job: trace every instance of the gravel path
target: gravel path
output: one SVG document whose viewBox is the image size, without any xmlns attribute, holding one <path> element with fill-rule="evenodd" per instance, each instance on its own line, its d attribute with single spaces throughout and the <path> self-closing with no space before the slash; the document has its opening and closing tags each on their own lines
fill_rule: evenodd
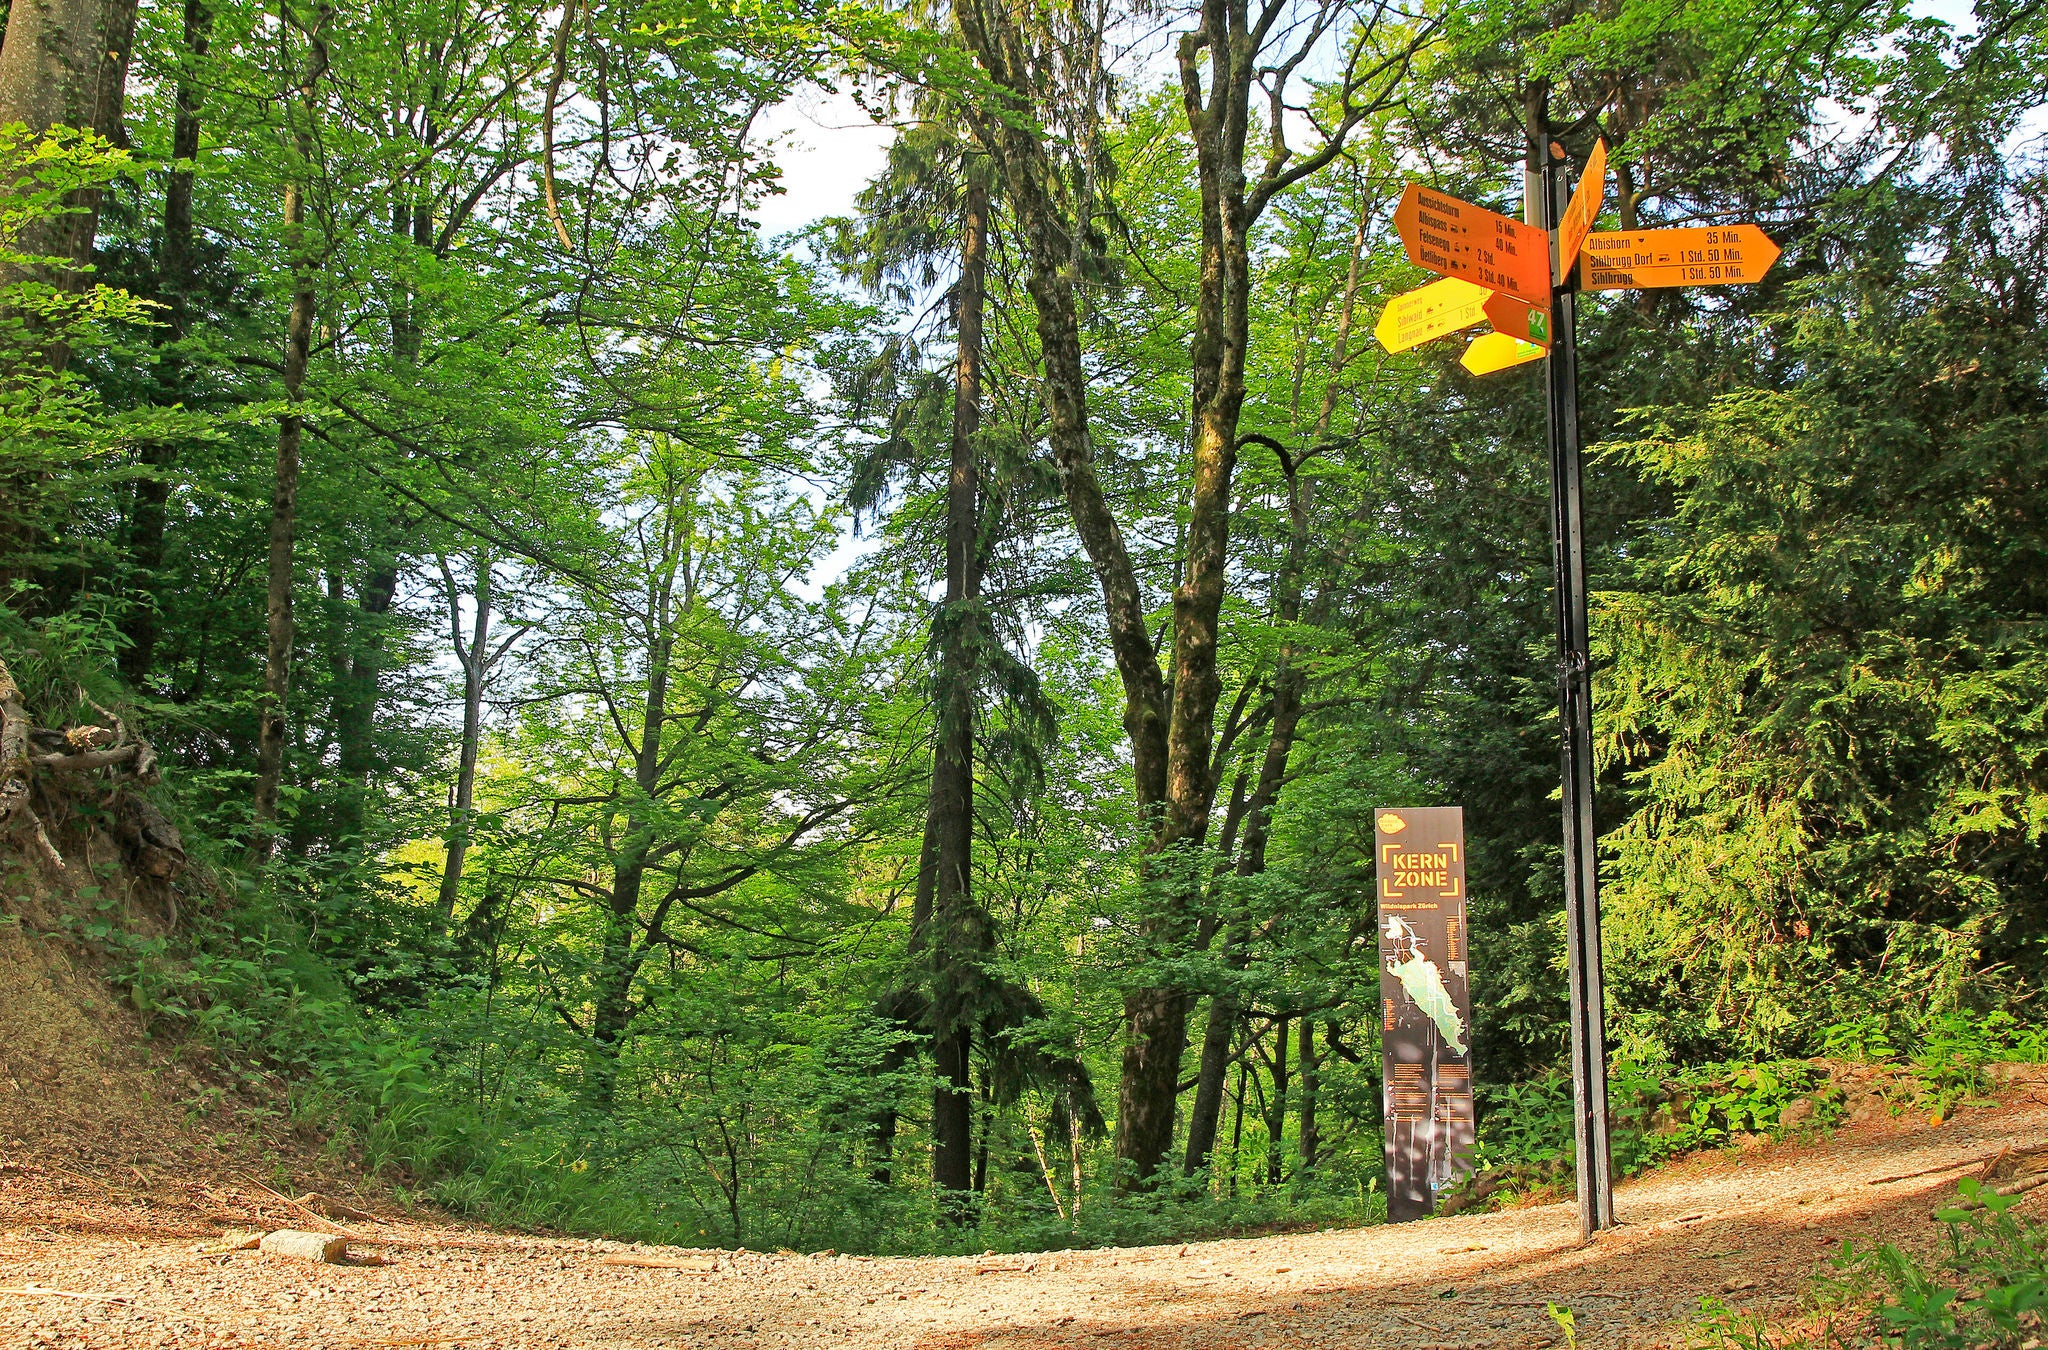
<svg viewBox="0 0 2048 1350">
<path fill-rule="evenodd" d="M 399 1222 L 353 1223 L 359 1252 L 385 1263 L 320 1267 L 253 1252 L 206 1256 L 195 1248 L 246 1212 L 252 1192 L 188 1186 L 179 1194 L 20 1165 L 0 1170 L 0 1346 L 14 1347 L 466 1347 L 471 1350 L 553 1347 L 872 1347 L 890 1350 L 1050 1350 L 1054 1347 L 1530 1347 L 1559 1340 L 1544 1303 L 1571 1306 L 1586 1347 L 1681 1346 L 1704 1294 L 1780 1316 L 1794 1312 L 1811 1271 L 1847 1237 L 1927 1242 L 1937 1231 L 1928 1219 L 1962 1173 L 1945 1169 L 2014 1148 L 2048 1146 L 2048 1107 L 2034 1094 L 1995 1109 L 1967 1110 L 1942 1126 L 1870 1124 L 1818 1146 L 1779 1145 L 1697 1158 L 1621 1188 L 1618 1229 L 1582 1246 L 1569 1205 L 1432 1220 L 1420 1224 L 1163 1247 L 960 1259 L 883 1259 L 719 1252 L 710 1272 L 606 1264 L 605 1256 L 694 1254 Z M 52 1287 L 92 1298 L 17 1291 Z"/>
</svg>

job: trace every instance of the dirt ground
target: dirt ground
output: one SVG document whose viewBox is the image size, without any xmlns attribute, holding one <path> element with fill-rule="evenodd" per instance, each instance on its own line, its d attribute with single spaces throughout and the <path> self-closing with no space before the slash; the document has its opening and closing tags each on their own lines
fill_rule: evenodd
<svg viewBox="0 0 2048 1350">
<path fill-rule="evenodd" d="M 1683 1346 L 1703 1295 L 1776 1316 L 1793 1316 L 1814 1272 L 1845 1238 L 1929 1244 L 1939 1235 L 1930 1213 L 1951 1197 L 1962 1170 L 2003 1150 L 2048 1145 L 2048 1090 L 2018 1084 L 2003 1106 L 1966 1110 L 1942 1124 L 1869 1120 L 1824 1142 L 1701 1156 L 1620 1188 L 1617 1229 L 1582 1246 L 1571 1206 L 1551 1206 L 1389 1227 L 1145 1248 L 957 1259 L 866 1259 L 827 1254 L 701 1253 L 711 1271 L 608 1265 L 605 1257 L 692 1254 L 389 1220 L 347 1222 L 363 1265 L 318 1266 L 255 1252 L 204 1255 L 196 1248 L 229 1227 L 321 1226 L 247 1180 L 211 1184 L 115 1166 L 90 1175 L 18 1157 L 0 1160 L 0 1343 L 10 1347 L 721 1347 L 884 1347 L 907 1350 L 1051 1350 L 1055 1347 L 1530 1347 L 1561 1342 L 1544 1304 L 1571 1307 L 1583 1346 Z"/>
</svg>

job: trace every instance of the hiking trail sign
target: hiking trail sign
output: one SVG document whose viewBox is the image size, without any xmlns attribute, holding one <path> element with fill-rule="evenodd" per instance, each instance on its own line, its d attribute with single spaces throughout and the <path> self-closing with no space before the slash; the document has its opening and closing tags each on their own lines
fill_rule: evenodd
<svg viewBox="0 0 2048 1350">
<path fill-rule="evenodd" d="M 1780 255 L 1780 248 L 1756 225 L 1740 225 L 1591 234 L 1584 239 L 1580 267 L 1580 290 L 1591 290 L 1742 284 L 1758 281 Z"/>
<path fill-rule="evenodd" d="M 1551 291 L 1550 241 L 1544 232 L 1519 221 L 1412 183 L 1408 185 L 1395 215 L 1396 228 L 1411 261 L 1440 274 L 1455 277 L 1538 304 L 1548 304 Z"/>
<path fill-rule="evenodd" d="M 1498 294 L 1474 282 L 1447 277 L 1390 300 L 1375 327 L 1374 334 L 1388 353 L 1402 351 L 1477 324 L 1485 315 L 1484 306 Z"/>
<path fill-rule="evenodd" d="M 1779 255 L 1779 247 L 1754 224 L 1610 232 L 1593 230 L 1604 203 L 1607 159 L 1604 140 L 1595 143 L 1574 191 L 1562 146 L 1552 139 L 1546 85 L 1536 80 L 1525 89 L 1527 221 L 1520 221 L 1411 182 L 1394 215 L 1409 260 L 1446 278 L 1390 300 L 1374 332 L 1393 353 L 1488 322 L 1491 330 L 1473 337 L 1460 363 L 1479 377 L 1546 357 L 1561 767 L 1576 1154 L 1581 1230 L 1586 1237 L 1614 1223 L 1607 1117 L 1603 986 L 1593 805 L 1593 760 L 1582 471 L 1577 395 L 1576 302 L 1579 291 L 1741 284 L 1759 281 Z M 1437 1114 L 1441 1102 L 1455 1102 L 1458 1073 L 1470 1111 L 1469 1039 L 1451 1051 L 1450 1025 L 1471 1026 L 1464 976 L 1462 817 L 1454 808 L 1435 808 L 1457 817 L 1458 935 L 1453 959 L 1448 928 L 1419 928 L 1415 915 L 1446 916 L 1449 898 L 1435 894 L 1436 909 L 1388 912 L 1386 860 L 1395 833 L 1379 825 L 1382 979 L 1385 1020 L 1389 1219 L 1428 1213 L 1442 1178 L 1464 1164 Z M 1401 973 L 1426 978 L 1416 959 L 1439 971 L 1444 1003 L 1432 985 L 1410 990 Z M 1417 829 L 1428 811 L 1396 809 L 1378 815 Z M 1424 1021 L 1397 1013 L 1390 980 L 1400 987 Z M 1426 833 L 1452 840 L 1451 825 L 1437 824 Z M 1453 1013 L 1443 1022 L 1424 1003 Z M 1435 1050 L 1415 1049 L 1433 1035 Z"/>
</svg>

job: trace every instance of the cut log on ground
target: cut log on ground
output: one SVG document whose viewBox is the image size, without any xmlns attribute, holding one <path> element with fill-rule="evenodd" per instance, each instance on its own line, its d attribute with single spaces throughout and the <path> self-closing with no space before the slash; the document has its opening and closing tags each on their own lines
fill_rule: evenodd
<svg viewBox="0 0 2048 1350">
<path fill-rule="evenodd" d="M 713 1257 L 672 1257 L 628 1252 L 608 1254 L 600 1262 L 605 1265 L 667 1269 L 696 1274 L 709 1274 L 717 1271 L 717 1260 Z"/>
<path fill-rule="evenodd" d="M 260 1250 L 267 1254 L 290 1257 L 314 1262 L 332 1264 L 341 1262 L 347 1253 L 348 1239 L 333 1235 L 294 1230 L 279 1230 L 264 1237 L 260 1243 Z"/>
</svg>

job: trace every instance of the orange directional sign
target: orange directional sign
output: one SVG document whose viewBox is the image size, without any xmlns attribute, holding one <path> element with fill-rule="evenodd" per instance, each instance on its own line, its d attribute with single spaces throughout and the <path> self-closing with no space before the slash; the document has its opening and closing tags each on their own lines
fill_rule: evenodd
<svg viewBox="0 0 2048 1350">
<path fill-rule="evenodd" d="M 1558 262 L 1561 275 L 1572 267 L 1604 201 L 1607 155 L 1603 138 L 1596 145 L 1560 222 Z"/>
<path fill-rule="evenodd" d="M 1495 294 L 1483 286 L 1452 276 L 1390 299 L 1373 332 L 1387 352 L 1405 351 L 1422 343 L 1481 322 L 1484 304 Z"/>
<path fill-rule="evenodd" d="M 1732 226 L 1669 229 L 1620 233 L 1595 233 L 1586 238 L 1581 256 L 1581 288 L 1589 290 L 1751 283 L 1760 280 L 1781 252 L 1757 225 L 1745 224 Z"/>
<path fill-rule="evenodd" d="M 1483 306 L 1484 315 L 1496 332 L 1546 348 L 1550 345 L 1550 312 L 1548 306 L 1536 306 L 1508 295 L 1492 293 Z"/>
<path fill-rule="evenodd" d="M 1410 183 L 1395 214 L 1395 222 L 1409 259 L 1426 268 L 1547 306 L 1552 291 L 1549 241 L 1546 232 L 1517 220 Z"/>
<path fill-rule="evenodd" d="M 1461 365 L 1472 375 L 1485 375 L 1545 356 L 1547 348 L 1515 339 L 1502 332 L 1490 332 L 1475 338 L 1461 359 Z"/>
</svg>

